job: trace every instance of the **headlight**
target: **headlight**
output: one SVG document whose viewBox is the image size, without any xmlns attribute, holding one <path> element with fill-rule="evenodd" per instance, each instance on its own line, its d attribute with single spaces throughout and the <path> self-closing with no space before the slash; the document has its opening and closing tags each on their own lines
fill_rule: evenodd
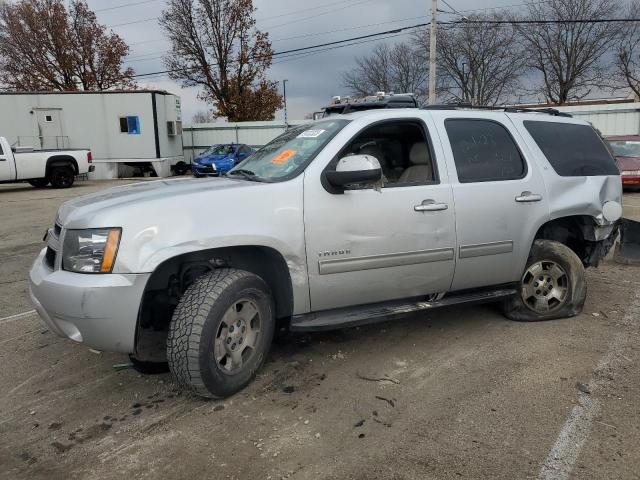
<svg viewBox="0 0 640 480">
<path fill-rule="evenodd" d="M 121 235 L 121 228 L 107 228 L 103 229 L 67 230 L 64 235 L 62 266 L 64 270 L 81 273 L 111 273 L 114 264 Z"/>
</svg>

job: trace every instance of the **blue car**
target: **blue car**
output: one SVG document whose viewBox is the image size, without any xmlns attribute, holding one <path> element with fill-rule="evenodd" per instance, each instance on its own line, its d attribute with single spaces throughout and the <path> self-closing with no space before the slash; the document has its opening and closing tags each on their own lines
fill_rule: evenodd
<svg viewBox="0 0 640 480">
<path fill-rule="evenodd" d="M 247 145 L 241 144 L 218 144 L 210 147 L 196 157 L 192 164 L 192 172 L 195 177 L 208 176 L 218 176 L 223 175 L 254 152 L 254 149 Z"/>
</svg>

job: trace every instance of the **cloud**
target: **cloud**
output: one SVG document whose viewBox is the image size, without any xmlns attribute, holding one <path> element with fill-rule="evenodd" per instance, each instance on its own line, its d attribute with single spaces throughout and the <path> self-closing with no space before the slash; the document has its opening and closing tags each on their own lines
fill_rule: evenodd
<svg viewBox="0 0 640 480">
<path fill-rule="evenodd" d="M 422 0 L 325 0 L 254 0 L 258 28 L 269 33 L 276 52 L 358 36 L 424 22 L 430 14 L 429 3 Z M 331 96 L 349 93 L 342 87 L 341 74 L 351 66 L 355 57 L 365 55 L 373 49 L 376 41 L 327 51 L 303 57 L 274 58 L 274 64 L 269 73 L 269 78 L 278 81 L 287 79 L 287 102 L 289 119 L 301 119 L 306 114 L 318 110 L 329 102 Z M 141 73 L 165 70 L 160 56 L 169 48 L 156 21 L 148 21 L 114 28 L 131 46 L 129 66 Z M 97 12 L 99 22 L 111 25 L 142 20 L 159 16 L 165 4 L 164 0 L 159 0 L 145 4 Z M 189 122 L 194 112 L 207 107 L 197 97 L 196 89 L 183 89 L 165 76 L 146 79 L 140 83 L 180 94 L 185 122 Z M 458 10 L 478 9 L 478 0 L 449 0 L 450 4 Z M 91 8 L 102 9 L 127 3 L 120 0 L 88 0 Z M 497 7 L 523 3 L 523 0 L 488 0 L 481 3 L 481 8 Z M 386 41 L 391 42 L 404 40 L 406 35 Z M 342 31 L 311 36 L 299 36 L 334 31 Z M 451 15 L 442 14 L 442 19 L 452 19 Z M 283 113 L 278 111 L 275 118 L 282 119 Z M 406 19 L 401 22 L 387 23 L 399 19 Z"/>
</svg>

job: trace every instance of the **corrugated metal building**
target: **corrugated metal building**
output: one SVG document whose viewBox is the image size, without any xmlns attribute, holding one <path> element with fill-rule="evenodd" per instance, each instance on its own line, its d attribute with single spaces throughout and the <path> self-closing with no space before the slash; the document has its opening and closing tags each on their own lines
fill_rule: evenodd
<svg viewBox="0 0 640 480">
<path fill-rule="evenodd" d="M 576 102 L 561 106 L 543 104 L 523 105 L 518 106 L 529 108 L 554 108 L 560 111 L 570 113 L 573 117 L 590 122 L 605 136 L 614 135 L 636 135 L 640 134 L 640 103 L 632 99 L 612 99 L 610 100 L 596 100 Z"/>
</svg>

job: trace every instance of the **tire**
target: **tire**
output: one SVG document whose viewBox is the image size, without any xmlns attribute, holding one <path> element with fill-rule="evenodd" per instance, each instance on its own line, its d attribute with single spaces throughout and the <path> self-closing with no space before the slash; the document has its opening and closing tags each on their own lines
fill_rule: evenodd
<svg viewBox="0 0 640 480">
<path fill-rule="evenodd" d="M 518 294 L 505 300 L 503 307 L 503 313 L 507 318 L 518 321 L 538 321 L 572 317 L 578 315 L 582 311 L 586 297 L 587 290 L 584 266 L 575 253 L 566 246 L 558 242 L 547 240 L 536 240 L 531 249 L 525 272 L 521 278 Z"/>
<path fill-rule="evenodd" d="M 68 166 L 61 166 L 52 168 L 49 176 L 52 187 L 57 188 L 69 188 L 73 185 L 75 178 L 75 172 L 73 168 Z"/>
<path fill-rule="evenodd" d="M 186 291 L 175 310 L 170 324 L 167 342 L 167 357 L 170 369 L 178 383 L 183 387 L 201 396 L 211 398 L 224 398 L 236 393 L 250 383 L 265 360 L 271 345 L 275 324 L 273 299 L 268 285 L 259 277 L 246 271 L 229 268 L 221 268 L 213 271 L 197 279 Z"/>
<path fill-rule="evenodd" d="M 174 172 L 177 176 L 181 176 L 186 174 L 188 170 L 189 169 L 187 164 L 183 161 L 180 161 L 175 164 L 174 168 Z"/>
<path fill-rule="evenodd" d="M 47 178 L 41 178 L 39 179 L 34 179 L 28 180 L 29 184 L 36 188 L 45 188 L 49 183 L 49 179 Z"/>
</svg>

